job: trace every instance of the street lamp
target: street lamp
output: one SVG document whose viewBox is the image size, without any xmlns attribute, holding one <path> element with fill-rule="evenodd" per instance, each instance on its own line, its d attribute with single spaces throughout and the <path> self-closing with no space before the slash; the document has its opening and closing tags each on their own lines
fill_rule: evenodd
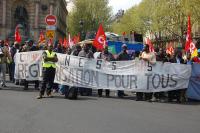
<svg viewBox="0 0 200 133">
<path fill-rule="evenodd" d="M 83 41 L 84 37 L 83 29 L 84 21 L 82 20 L 79 21 L 80 27 L 80 41 Z"/>
</svg>

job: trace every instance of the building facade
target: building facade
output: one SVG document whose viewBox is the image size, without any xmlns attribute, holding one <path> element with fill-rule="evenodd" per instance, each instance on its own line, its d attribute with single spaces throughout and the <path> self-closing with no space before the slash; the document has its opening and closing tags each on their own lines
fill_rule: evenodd
<svg viewBox="0 0 200 133">
<path fill-rule="evenodd" d="M 40 32 L 43 31 L 43 33 L 46 29 L 45 17 L 49 14 L 55 15 L 57 18 L 56 28 L 55 33 L 55 39 L 56 41 L 59 37 L 63 37 L 66 36 L 67 28 L 67 17 L 68 13 L 67 8 L 67 4 L 65 0 L 0 0 L 0 17 L 1 15 L 0 24 L 0 39 L 5 39 L 14 40 L 14 35 L 16 26 L 18 26 L 20 30 L 20 33 L 22 37 L 22 40 L 30 39 L 34 39 L 36 41 L 38 40 Z"/>
</svg>

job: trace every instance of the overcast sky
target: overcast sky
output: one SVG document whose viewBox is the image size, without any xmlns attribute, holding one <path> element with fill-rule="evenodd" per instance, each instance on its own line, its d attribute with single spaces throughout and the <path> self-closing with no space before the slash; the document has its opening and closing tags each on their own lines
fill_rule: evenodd
<svg viewBox="0 0 200 133">
<path fill-rule="evenodd" d="M 125 10 L 126 10 L 137 4 L 141 2 L 143 0 L 109 0 L 109 6 L 111 6 L 113 10 L 113 13 L 116 14 L 118 10 L 122 9 Z M 69 3 L 68 6 L 68 10 L 71 11 L 71 9 L 73 6 L 73 4 Z M 66 0 L 68 1 L 70 0 Z"/>
<path fill-rule="evenodd" d="M 122 9 L 125 10 L 126 10 L 137 4 L 141 2 L 143 0 L 109 0 L 109 4 L 112 8 L 113 9 L 113 13 L 116 14 L 118 10 Z"/>
</svg>

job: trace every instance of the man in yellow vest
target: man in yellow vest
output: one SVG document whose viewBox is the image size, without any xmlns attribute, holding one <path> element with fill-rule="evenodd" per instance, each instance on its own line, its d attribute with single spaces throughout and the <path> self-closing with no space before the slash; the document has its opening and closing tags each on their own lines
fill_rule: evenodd
<svg viewBox="0 0 200 133">
<path fill-rule="evenodd" d="M 55 52 L 53 52 L 53 46 L 50 42 L 50 44 L 48 44 L 48 46 L 47 50 L 44 51 L 43 56 L 43 77 L 42 86 L 40 90 L 39 96 L 36 98 L 39 99 L 43 98 L 45 91 L 46 89 L 46 93 L 48 97 L 52 97 L 51 92 L 51 88 L 52 90 L 55 75 L 56 69 L 56 64 L 55 64 L 58 60 L 57 56 Z M 47 85 L 48 83 L 48 87 Z"/>
</svg>

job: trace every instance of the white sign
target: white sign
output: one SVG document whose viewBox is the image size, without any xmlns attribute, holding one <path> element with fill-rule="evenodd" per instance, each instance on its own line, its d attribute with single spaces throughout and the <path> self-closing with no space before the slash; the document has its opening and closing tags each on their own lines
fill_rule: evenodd
<svg viewBox="0 0 200 133">
<path fill-rule="evenodd" d="M 56 26 L 52 26 L 48 25 L 46 26 L 46 30 L 56 30 Z"/>
<path fill-rule="evenodd" d="M 156 92 L 174 90 L 180 89 L 187 88 L 191 74 L 191 66 L 182 64 L 168 63 L 157 62 L 156 65 L 151 66 L 148 62 L 140 61 L 117 61 L 109 62 L 101 60 L 91 59 L 87 59 L 85 58 L 72 56 L 64 54 L 57 54 L 59 62 L 57 64 L 56 74 L 55 78 L 55 82 L 60 84 L 72 86 L 92 88 L 95 89 L 102 89 L 121 90 L 143 92 Z M 33 79 L 32 76 L 36 76 L 36 72 L 39 80 L 40 77 L 39 68 L 37 73 L 36 71 L 36 67 L 33 67 L 34 62 L 27 61 L 26 69 L 22 73 L 27 73 L 26 79 Z M 17 66 L 23 62 L 21 59 L 28 58 L 23 56 L 27 56 L 33 52 L 29 52 L 27 55 L 19 53 L 17 56 L 16 65 Z M 16 77 L 21 77 L 22 69 L 18 67 L 15 72 Z M 42 59 L 38 57 L 37 59 Z M 42 51 L 40 54 L 42 55 Z"/>
<path fill-rule="evenodd" d="M 40 80 L 42 79 L 41 75 L 42 77 L 42 55 L 43 51 L 35 51 L 33 52 L 26 52 L 16 53 L 15 58 L 15 76 L 14 74 L 15 79 L 19 79 L 34 80 Z"/>
</svg>

